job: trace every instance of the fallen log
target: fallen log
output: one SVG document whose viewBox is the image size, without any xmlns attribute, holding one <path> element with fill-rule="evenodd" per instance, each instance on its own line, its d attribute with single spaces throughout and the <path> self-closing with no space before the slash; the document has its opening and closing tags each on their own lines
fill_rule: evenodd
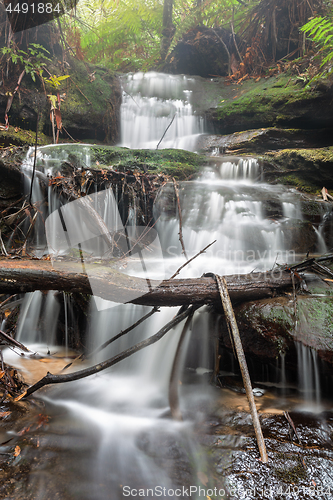
<svg viewBox="0 0 333 500">
<path fill-rule="evenodd" d="M 117 269 L 97 264 L 90 266 L 89 277 L 83 272 L 81 263 L 64 261 L 53 267 L 50 261 L 41 260 L 0 258 L 0 293 L 24 293 L 39 290 L 61 290 L 67 292 L 91 294 L 119 303 L 131 303 L 152 306 L 177 306 L 193 304 L 220 304 L 220 298 L 213 275 L 207 275 L 198 278 L 165 280 L 161 282 L 150 281 L 152 290 L 147 293 L 147 283 L 145 279 L 126 275 Z M 273 296 L 278 292 L 292 286 L 292 277 L 289 273 L 280 269 L 267 272 L 225 276 L 232 302 L 250 301 Z M 92 290 L 90 280 L 93 272 L 94 294 Z"/>
</svg>

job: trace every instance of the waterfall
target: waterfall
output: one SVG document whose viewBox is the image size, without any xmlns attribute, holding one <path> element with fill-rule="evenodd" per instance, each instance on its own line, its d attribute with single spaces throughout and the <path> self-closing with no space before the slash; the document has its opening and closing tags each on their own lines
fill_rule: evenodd
<svg viewBox="0 0 333 500">
<path fill-rule="evenodd" d="M 175 148 L 195 151 L 196 141 L 199 135 L 204 133 L 204 119 L 195 113 L 192 104 L 192 93 L 196 81 L 183 75 L 170 75 L 152 72 L 126 75 L 122 80 L 123 88 L 123 99 L 121 107 L 121 146 L 132 148 L 155 149 L 161 140 L 159 148 Z"/>
<path fill-rule="evenodd" d="M 298 374 L 298 380 L 299 390 L 303 395 L 305 407 L 312 410 L 316 408 L 320 411 L 321 392 L 317 352 L 313 349 L 304 345 L 300 342 L 296 342 Z"/>
<path fill-rule="evenodd" d="M 212 399 L 209 388 L 198 375 L 212 369 L 209 351 L 209 312 L 205 309 L 196 312 L 192 321 L 192 333 L 188 332 L 181 381 L 192 371 L 191 383 L 179 385 L 184 422 L 175 422 L 164 417 L 169 415 L 168 388 L 173 361 L 182 329 L 182 324 L 169 332 L 162 340 L 103 373 L 59 387 L 51 387 L 43 397 L 52 418 L 40 451 L 56 439 L 60 439 L 61 460 L 59 477 L 72 498 L 105 500 L 123 498 L 123 487 L 174 488 L 180 484 L 177 468 L 183 467 L 192 473 L 191 479 L 206 466 L 192 432 L 195 421 L 200 424 L 204 408 L 208 408 Z M 211 242 L 217 240 L 209 250 L 183 269 L 180 278 L 197 277 L 208 271 L 224 275 L 268 270 L 277 263 L 294 262 L 293 229 L 288 224 L 289 218 L 302 222 L 300 200 L 296 191 L 259 182 L 262 176 L 259 162 L 251 158 L 215 158 L 198 179 L 180 184 L 179 191 L 185 247 L 190 258 Z M 157 148 L 179 147 L 194 151 L 197 136 L 204 132 L 204 120 L 195 112 L 193 98 L 194 80 L 186 77 L 149 73 L 123 77 L 123 101 L 121 109 L 121 145 L 133 148 Z M 82 201 L 64 204 L 48 187 L 48 210 L 42 215 L 46 220 L 48 251 L 52 254 L 53 264 L 61 270 L 62 260 L 74 250 L 88 253 L 92 261 L 103 257 L 109 248 L 105 239 L 113 230 L 128 236 L 136 234 L 135 201 L 130 211 L 130 224 L 124 228 L 118 209 L 118 201 L 109 189 L 82 199 L 91 199 L 102 223 L 100 229 L 90 223 Z M 128 266 L 120 269 L 124 273 L 161 279 L 169 276 L 185 262 L 179 239 L 179 216 L 173 203 L 174 187 L 171 183 L 163 187 L 156 198 L 154 211 L 157 235 L 156 251 L 139 259 L 137 255 L 128 257 Z M 52 346 L 55 342 L 60 306 L 64 306 L 66 339 L 68 338 L 69 302 L 65 295 L 60 300 L 53 291 L 45 298 L 41 292 L 27 295 L 21 309 L 16 338 L 29 345 L 41 342 Z M 92 352 L 107 340 L 129 327 L 148 312 L 149 308 L 127 304 L 115 304 L 95 296 L 89 306 L 87 337 L 88 351 Z M 90 360 L 95 363 L 113 356 L 154 334 L 178 312 L 172 308 L 164 308 Z M 88 167 L 91 163 L 90 145 L 60 145 L 39 148 L 37 162 L 40 176 L 54 175 L 62 162 L 74 157 Z M 299 347 L 300 380 L 304 380 L 311 365 L 315 382 L 306 382 L 305 393 L 313 393 L 319 383 L 314 355 L 307 357 Z M 35 251 L 45 252 L 46 243 L 44 226 L 35 227 Z M 37 470 L 35 477 L 36 499 L 49 478 L 47 471 Z M 28 176 L 32 170 L 33 157 L 31 148 L 22 167 Z M 33 194 L 33 203 L 40 202 L 44 196 L 36 178 Z M 72 442 L 78 446 L 78 452 L 73 453 Z M 88 258 L 85 263 L 89 279 L 89 263 Z M 64 236 L 64 220 L 68 235 Z M 170 465 L 170 457 L 174 459 L 174 465 Z"/>
</svg>

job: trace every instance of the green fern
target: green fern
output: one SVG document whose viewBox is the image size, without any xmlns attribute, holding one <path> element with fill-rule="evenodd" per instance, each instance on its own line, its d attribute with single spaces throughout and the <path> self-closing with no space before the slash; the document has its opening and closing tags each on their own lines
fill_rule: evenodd
<svg viewBox="0 0 333 500">
<path fill-rule="evenodd" d="M 107 0 L 103 2 L 103 12 L 100 11 L 100 6 L 95 0 L 87 5 L 83 0 L 79 14 L 89 26 L 90 28 L 77 24 L 81 32 L 81 46 L 88 60 L 105 65 L 110 68 L 121 71 L 143 69 L 153 63 L 158 57 L 162 19 L 162 4 L 157 0 Z"/>
<path fill-rule="evenodd" d="M 333 58 L 333 21 L 324 17 L 319 16 L 312 19 L 301 28 L 301 31 L 307 34 L 312 41 L 316 44 L 318 51 L 315 56 L 315 57 L 320 59 L 320 67 L 323 71 L 317 73 L 310 81 L 308 85 L 320 79 L 329 77 L 332 73 L 333 70 L 331 62 Z"/>
<path fill-rule="evenodd" d="M 105 65 L 115 70 L 124 71 L 143 70 L 156 64 L 159 59 L 162 34 L 163 0 L 102 0 L 80 0 L 77 6 L 77 12 L 74 26 L 80 33 L 81 48 L 87 60 L 96 63 Z M 237 21 L 237 15 L 245 10 L 244 4 L 234 0 L 204 0 L 200 3 L 196 0 L 174 0 L 173 17 L 173 22 L 176 29 L 169 51 L 170 53 L 184 34 L 196 25 L 204 25 L 208 27 L 216 27 L 224 24 L 229 28 L 233 9 L 235 9 L 235 25 Z M 68 21 L 68 33 L 73 29 L 73 14 L 66 22 L 66 16 L 62 20 L 63 25 Z M 62 29 L 66 34 L 66 27 Z"/>
</svg>

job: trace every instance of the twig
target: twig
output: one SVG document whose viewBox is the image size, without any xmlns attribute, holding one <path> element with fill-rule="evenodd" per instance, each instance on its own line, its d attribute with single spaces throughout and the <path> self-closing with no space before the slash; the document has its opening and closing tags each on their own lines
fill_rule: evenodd
<svg viewBox="0 0 333 500">
<path fill-rule="evenodd" d="M 287 411 L 284 411 L 283 413 L 288 422 L 289 423 L 297 438 L 299 443 L 301 444 L 301 441 L 298 434 L 295 426 L 294 423 L 289 414 Z"/>
<path fill-rule="evenodd" d="M 174 120 L 177 113 L 178 112 L 176 112 L 173 117 L 171 121 L 164 132 L 161 138 L 156 147 L 157 150 L 159 146 L 162 141 L 168 130 L 172 124 Z"/>
<path fill-rule="evenodd" d="M 197 309 L 200 306 L 192 306 L 175 317 L 165 325 L 154 335 L 145 340 L 140 342 L 111 358 L 103 362 L 97 364 L 90 367 L 73 373 L 60 375 L 54 375 L 48 372 L 46 376 L 45 376 L 36 383 L 29 387 L 26 391 L 16 398 L 16 401 L 32 394 L 44 386 L 78 380 L 100 372 L 114 365 L 127 358 L 146 347 L 155 343 L 163 337 L 164 337 L 166 333 L 190 315 L 192 311 Z"/>
<path fill-rule="evenodd" d="M 8 303 L 11 299 L 15 297 L 18 294 L 13 294 L 2 302 L 0 304 L 0 309 L 2 309 L 4 305 Z"/>
<path fill-rule="evenodd" d="M 324 256 L 317 258 L 310 258 L 300 263 L 298 263 L 292 266 L 286 266 L 285 269 L 287 271 L 304 269 L 308 267 L 311 267 L 314 262 L 318 263 L 321 262 L 328 261 L 332 261 L 333 259 L 333 254 L 329 254 L 331 255 Z"/>
<path fill-rule="evenodd" d="M 254 427 L 261 458 L 262 462 L 267 463 L 268 461 L 267 452 L 258 415 L 256 407 L 250 378 L 244 352 L 242 345 L 236 320 L 229 295 L 225 278 L 215 275 L 216 280 L 227 322 L 230 326 L 241 371 L 244 385 L 249 404 Z"/>
<path fill-rule="evenodd" d="M 72 137 L 64 126 L 62 126 L 62 128 L 70 138 L 72 140 L 77 143 L 81 142 L 77 140 L 76 140 Z"/>
<path fill-rule="evenodd" d="M 185 246 L 183 238 L 182 229 L 182 218 L 180 202 L 179 196 L 179 192 L 176 181 L 173 177 L 174 191 L 175 189 L 175 191 L 178 209 L 179 219 L 179 234 L 178 232 L 180 242 L 182 247 L 182 251 L 187 261 L 188 259 L 186 252 Z"/>
<path fill-rule="evenodd" d="M 295 282 L 295 274 L 292 270 L 291 272 L 292 281 L 293 291 L 293 298 L 294 312 L 295 326 L 296 328 L 297 316 L 297 300 Z"/>
<path fill-rule="evenodd" d="M 1 330 L 0 331 L 0 337 L 4 342 L 2 343 L 7 344 L 13 346 L 13 347 L 17 347 L 26 352 L 31 352 L 30 350 L 21 343 L 14 339 L 9 335 Z"/>
<path fill-rule="evenodd" d="M 29 204 L 31 207 L 32 192 L 33 188 L 33 184 L 35 173 L 36 164 L 37 152 L 38 135 L 39 115 L 39 108 L 37 114 L 36 130 L 35 145 L 34 158 L 33 169 L 32 173 L 30 189 L 29 200 Z"/>
<path fill-rule="evenodd" d="M 327 274 L 331 277 L 333 277 L 333 272 L 327 267 L 320 264 L 316 261 L 314 261 L 312 265 L 312 267 L 318 268 L 320 270 L 326 274 Z"/>
<path fill-rule="evenodd" d="M 182 357 L 184 342 L 189 325 L 195 311 L 193 309 L 192 312 L 187 319 L 183 328 L 178 344 L 174 359 L 170 377 L 169 388 L 169 403 L 172 417 L 176 420 L 182 421 L 182 415 L 179 406 L 178 383 L 178 379 L 180 366 L 180 362 Z"/>
<path fill-rule="evenodd" d="M 227 54 L 228 58 L 228 74 L 230 77 L 231 73 L 231 58 L 230 53 L 227 46 L 223 40 L 213 28 L 212 30 L 215 35 L 219 40 L 222 44 Z"/>
<path fill-rule="evenodd" d="M 80 89 L 76 83 L 75 83 L 71 77 L 70 78 L 71 82 L 72 81 L 79 91 L 83 96 L 89 103 L 91 105 L 92 105 L 91 101 L 88 99 Z"/>
<path fill-rule="evenodd" d="M 138 103 L 137 103 L 133 97 L 129 92 L 124 89 L 122 89 L 124 93 L 126 93 L 134 102 L 139 109 L 141 109 L 141 108 Z"/>
<path fill-rule="evenodd" d="M 8 254 L 2 238 L 1 231 L 0 229 L 0 239 L 1 249 L 4 254 L 4 255 L 8 256 Z"/>
<path fill-rule="evenodd" d="M 193 257 L 185 262 L 182 266 L 180 266 L 176 272 L 170 277 L 170 280 L 176 277 L 185 266 L 186 266 L 200 255 L 205 252 L 208 248 L 214 244 L 217 240 L 215 240 L 209 244 L 199 252 Z"/>
</svg>

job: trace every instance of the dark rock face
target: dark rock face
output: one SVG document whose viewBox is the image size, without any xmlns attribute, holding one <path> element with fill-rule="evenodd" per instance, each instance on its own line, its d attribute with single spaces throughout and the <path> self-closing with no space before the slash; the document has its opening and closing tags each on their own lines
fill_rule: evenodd
<svg viewBox="0 0 333 500">
<path fill-rule="evenodd" d="M 22 188 L 23 176 L 20 169 L 20 166 L 25 150 L 21 148 L 11 148 L 12 151 L 4 150 L 0 153 L 0 176 L 1 180 L 0 187 L 0 209 L 7 208 L 10 204 L 19 200 L 22 195 Z"/>
<path fill-rule="evenodd" d="M 231 32 L 222 28 L 211 29 L 204 26 L 194 28 L 184 35 L 178 43 L 168 58 L 162 69 L 166 73 L 196 75 L 208 78 L 214 76 L 224 76 L 228 75 L 228 55 L 222 42 L 221 38 L 231 54 L 234 49 Z"/>
</svg>

